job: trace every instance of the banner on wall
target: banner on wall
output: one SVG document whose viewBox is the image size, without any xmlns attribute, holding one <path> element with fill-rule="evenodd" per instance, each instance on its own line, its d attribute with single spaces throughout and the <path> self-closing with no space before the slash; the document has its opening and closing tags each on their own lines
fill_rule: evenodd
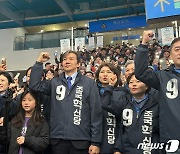
<svg viewBox="0 0 180 154">
<path fill-rule="evenodd" d="M 95 44 L 94 37 L 89 37 L 89 47 L 90 49 L 95 48 Z"/>
<path fill-rule="evenodd" d="M 128 34 L 126 32 L 122 32 L 122 37 L 128 37 Z M 127 44 L 128 43 L 128 39 L 121 41 L 125 43 Z"/>
<path fill-rule="evenodd" d="M 97 36 L 97 47 L 103 47 L 103 36 Z"/>
<path fill-rule="evenodd" d="M 123 40 L 123 42 L 127 43 L 129 43 L 127 42 L 129 41 L 125 42 L 125 40 L 128 40 L 140 39 L 140 35 L 132 35 L 128 36 L 124 36 L 120 37 L 122 36 L 118 37 L 113 37 L 113 41 Z"/>
<path fill-rule="evenodd" d="M 83 37 L 79 38 L 75 38 L 75 51 L 78 51 L 78 47 L 80 51 L 84 51 L 85 45 L 85 38 Z"/>
<path fill-rule="evenodd" d="M 161 29 L 158 29 L 158 42 L 162 43 L 162 38 Z"/>
<path fill-rule="evenodd" d="M 173 27 L 166 27 L 161 29 L 162 44 L 163 45 L 170 45 L 172 41 L 173 39 L 174 41 L 174 31 Z"/>
<path fill-rule="evenodd" d="M 143 27 L 147 26 L 146 20 L 146 16 L 144 15 L 140 15 L 138 16 L 133 16 L 120 18 L 104 20 L 101 20 L 89 22 L 89 31 L 90 33 L 101 32 L 115 31 L 129 28 L 134 28 Z"/>
<path fill-rule="evenodd" d="M 60 40 L 61 49 L 61 53 L 63 53 L 71 49 L 70 46 L 70 39 L 64 39 Z"/>
</svg>

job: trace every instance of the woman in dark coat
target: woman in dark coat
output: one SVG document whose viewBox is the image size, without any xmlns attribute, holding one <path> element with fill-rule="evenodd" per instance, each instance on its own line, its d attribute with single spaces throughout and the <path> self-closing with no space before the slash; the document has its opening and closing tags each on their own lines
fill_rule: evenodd
<svg viewBox="0 0 180 154">
<path fill-rule="evenodd" d="M 103 136 L 101 146 L 101 154 L 114 154 L 112 153 L 116 152 L 115 145 L 116 135 L 118 134 L 117 132 L 117 128 L 116 124 L 117 120 L 114 114 L 111 113 L 106 111 L 107 110 L 103 110 Z M 116 75 L 118 79 L 115 85 L 113 86 L 116 88 L 118 86 L 120 78 L 119 79 L 119 74 L 120 74 L 118 70 L 113 64 L 109 63 L 102 63 L 99 67 L 97 71 L 96 72 L 96 78 L 97 84 L 101 98 L 103 96 L 105 88 L 109 85 L 109 77 L 113 75 Z"/>
<path fill-rule="evenodd" d="M 8 122 L 12 119 L 15 114 L 17 106 L 16 102 L 15 101 L 11 99 L 12 95 L 12 92 L 9 88 L 9 87 L 12 82 L 12 78 L 8 72 L 0 72 L 0 126 L 2 126 L 4 120 L 4 126 L 6 134 L 7 134 L 7 126 Z M 0 154 L 2 154 L 6 153 L 7 149 L 7 143 L 5 139 L 3 143 L 2 141 L 0 144 Z"/>
</svg>

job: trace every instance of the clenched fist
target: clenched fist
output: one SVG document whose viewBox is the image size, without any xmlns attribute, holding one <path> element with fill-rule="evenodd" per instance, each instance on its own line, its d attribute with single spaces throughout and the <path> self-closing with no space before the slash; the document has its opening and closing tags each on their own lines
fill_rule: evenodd
<svg viewBox="0 0 180 154">
<path fill-rule="evenodd" d="M 100 152 L 100 148 L 96 146 L 92 145 L 89 147 L 89 154 L 99 154 Z"/>
<path fill-rule="evenodd" d="M 50 58 L 50 56 L 48 52 L 41 52 L 37 60 L 37 61 L 42 63 L 48 61 Z"/>
<path fill-rule="evenodd" d="M 148 45 L 146 44 L 148 43 L 152 40 L 153 36 L 154 36 L 153 31 L 149 30 L 148 31 L 144 31 L 143 34 L 142 44 L 144 45 Z"/>
<path fill-rule="evenodd" d="M 21 136 L 17 138 L 17 142 L 19 145 L 24 144 L 25 138 L 24 136 Z"/>
</svg>

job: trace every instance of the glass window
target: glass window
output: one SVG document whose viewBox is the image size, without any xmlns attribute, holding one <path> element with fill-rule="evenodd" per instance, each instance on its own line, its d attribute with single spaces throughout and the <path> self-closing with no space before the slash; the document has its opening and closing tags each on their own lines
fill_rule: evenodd
<svg viewBox="0 0 180 154">
<path fill-rule="evenodd" d="M 54 32 L 50 33 L 43 33 L 42 48 L 45 48 L 58 47 L 60 46 L 59 36 L 59 32 Z"/>
<path fill-rule="evenodd" d="M 32 49 L 38 49 L 42 48 L 42 34 L 37 34 L 33 35 L 26 35 L 25 46 L 25 50 Z"/>
<path fill-rule="evenodd" d="M 60 39 L 70 39 L 71 37 L 71 31 L 61 31 L 60 34 Z"/>
</svg>

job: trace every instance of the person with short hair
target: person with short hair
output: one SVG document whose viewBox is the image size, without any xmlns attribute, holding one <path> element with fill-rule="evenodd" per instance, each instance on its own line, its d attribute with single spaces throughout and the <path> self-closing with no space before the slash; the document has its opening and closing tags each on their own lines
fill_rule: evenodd
<svg viewBox="0 0 180 154">
<path fill-rule="evenodd" d="M 52 69 L 51 69 L 47 71 L 45 75 L 45 79 L 48 80 L 50 80 L 54 78 L 55 76 L 55 71 Z"/>
<path fill-rule="evenodd" d="M 117 120 L 114 114 L 111 113 L 106 111 L 107 110 L 103 110 L 103 136 L 101 146 L 101 154 L 113 154 L 115 150 L 115 143 L 118 132 L 117 134 L 117 124 L 116 126 Z M 116 75 L 118 79 L 114 87 L 117 87 L 119 84 L 120 79 L 118 70 L 113 64 L 109 63 L 102 63 L 99 67 L 95 74 L 96 76 L 96 80 L 98 87 L 101 98 L 102 97 L 105 91 L 105 89 L 109 84 L 109 77 L 113 76 L 111 75 Z"/>
<path fill-rule="evenodd" d="M 76 52 L 70 51 L 66 51 L 63 56 L 62 65 L 64 72 L 60 76 L 48 81 L 41 81 L 41 73 L 43 70 L 43 62 L 49 60 L 49 53 L 45 52 L 42 52 L 36 62 L 32 69 L 30 80 L 30 88 L 36 91 L 42 92 L 47 95 L 51 96 L 51 104 L 50 127 L 50 134 L 52 150 L 52 154 L 87 154 L 88 152 L 91 154 L 96 154 L 100 153 L 100 146 L 102 135 L 102 115 L 101 102 L 97 87 L 95 81 L 83 75 L 77 70 L 80 65 L 80 60 Z"/>
<path fill-rule="evenodd" d="M 135 63 L 134 65 L 134 60 L 128 60 L 125 64 L 124 68 L 125 66 L 125 73 L 124 74 L 126 79 L 127 79 L 129 75 L 133 73 L 135 68 L 134 67 Z"/>
<path fill-rule="evenodd" d="M 118 99 L 113 97 L 114 89 L 113 85 L 115 85 L 117 81 L 116 76 L 111 76 L 109 82 L 109 86 L 105 90 L 104 97 L 102 97 L 102 104 L 103 108 L 109 112 L 113 113 L 117 118 L 120 118 L 119 125 L 119 137 L 117 141 L 118 147 L 116 144 L 116 154 L 143 154 L 147 153 L 156 154 L 161 154 L 161 149 L 153 149 L 152 145 L 158 143 L 159 143 L 159 109 L 157 101 L 154 96 L 149 92 L 150 88 L 145 84 L 136 79 L 134 73 L 128 75 L 127 82 L 129 88 L 129 92 L 126 88 L 122 88 L 121 94 Z"/>
<path fill-rule="evenodd" d="M 86 76 L 94 80 L 94 73 L 91 71 L 87 71 L 85 72 L 85 76 Z"/>
<path fill-rule="evenodd" d="M 49 71 L 51 68 L 51 63 L 50 62 L 46 62 L 45 65 L 44 73 L 46 74 L 48 70 Z"/>
<path fill-rule="evenodd" d="M 148 69 L 148 44 L 151 40 L 153 36 L 153 32 L 150 30 L 146 31 L 144 31 L 143 36 L 142 44 L 139 45 L 136 56 L 135 63 L 135 74 L 137 78 L 141 81 L 145 83 L 149 86 L 154 88 L 158 90 L 159 92 L 160 120 L 160 132 L 161 142 L 166 143 L 170 140 L 176 140 L 180 141 L 180 135 L 179 131 L 180 125 L 180 119 L 179 115 L 180 111 L 180 38 L 177 38 L 172 41 L 170 49 L 170 56 L 174 63 L 168 69 L 155 72 L 151 70 Z M 180 154 L 180 149 L 173 153 L 176 154 Z"/>
</svg>

